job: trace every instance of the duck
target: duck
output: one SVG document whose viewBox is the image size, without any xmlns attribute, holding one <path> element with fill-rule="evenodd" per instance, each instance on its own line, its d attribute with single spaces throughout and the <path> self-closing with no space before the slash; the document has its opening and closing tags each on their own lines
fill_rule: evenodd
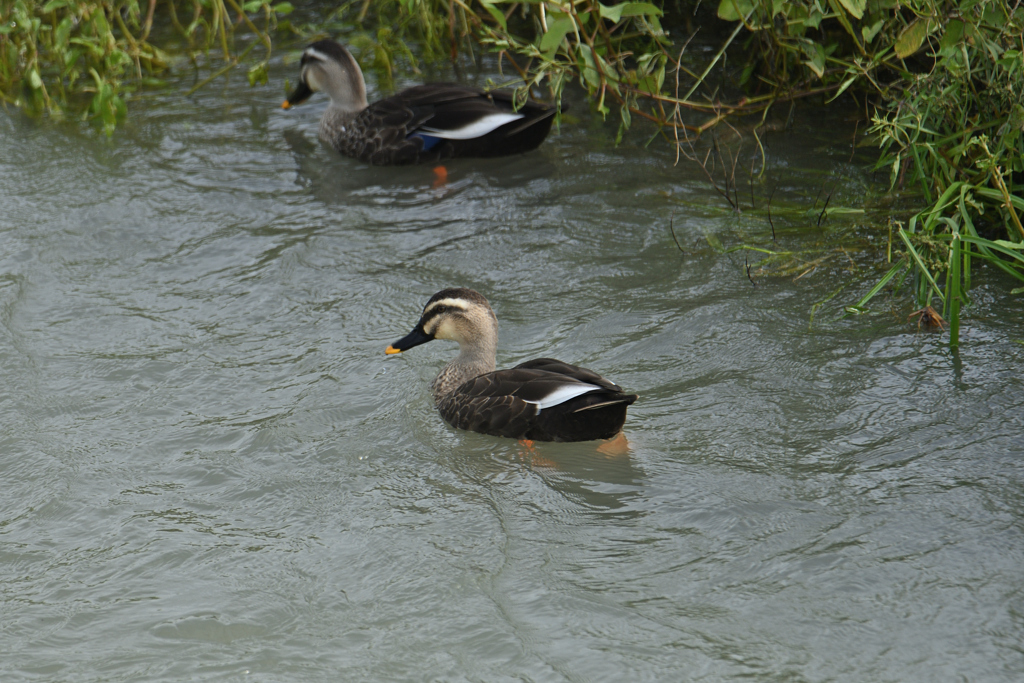
<svg viewBox="0 0 1024 683">
<path fill-rule="evenodd" d="M 637 401 L 638 395 L 625 393 L 622 388 L 590 370 L 549 358 L 534 359 L 508 369 L 496 370 L 498 331 L 497 318 L 487 299 L 476 291 L 466 288 L 450 288 L 437 292 L 428 301 L 417 324 L 409 334 L 387 347 L 386 355 L 398 354 L 435 339 L 451 340 L 459 343 L 459 355 L 444 366 L 432 383 L 430 388 L 436 407 L 445 421 L 455 428 L 526 441 L 574 442 L 614 438 L 623 429 L 628 406 Z"/>
<path fill-rule="evenodd" d="M 435 162 L 456 157 L 496 157 L 528 152 L 538 147 L 549 133 L 556 112 L 555 107 L 529 100 L 516 108 L 513 93 L 497 90 L 489 92 L 457 84 L 437 83 L 415 86 L 368 105 L 364 78 L 358 63 L 343 45 L 328 39 L 312 43 L 302 52 L 299 84 L 281 105 L 286 110 L 305 101 L 317 91 L 325 91 L 330 98 L 330 104 L 319 122 L 319 138 L 342 155 L 375 165 L 398 165 Z"/>
</svg>

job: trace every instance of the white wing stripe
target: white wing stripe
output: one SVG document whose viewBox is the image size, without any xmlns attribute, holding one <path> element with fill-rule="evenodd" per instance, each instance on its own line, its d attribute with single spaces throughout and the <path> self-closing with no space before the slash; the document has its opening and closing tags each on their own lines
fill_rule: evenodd
<svg viewBox="0 0 1024 683">
<path fill-rule="evenodd" d="M 537 412 L 563 403 L 581 395 L 600 388 L 595 385 L 581 383 L 561 386 L 543 398 L 539 401 L 525 401 L 538 406 Z"/>
<path fill-rule="evenodd" d="M 512 121 L 524 118 L 524 114 L 516 113 L 496 113 L 488 115 L 460 128 L 449 130 L 443 130 L 427 126 L 420 127 L 421 131 L 431 136 L 445 139 L 464 140 L 481 137 Z"/>
</svg>

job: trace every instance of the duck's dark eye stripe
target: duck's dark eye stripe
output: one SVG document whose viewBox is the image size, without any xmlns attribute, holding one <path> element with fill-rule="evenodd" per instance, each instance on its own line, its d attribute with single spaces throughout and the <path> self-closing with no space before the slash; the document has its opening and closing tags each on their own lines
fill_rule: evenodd
<svg viewBox="0 0 1024 683">
<path fill-rule="evenodd" d="M 440 305 L 433 308 L 425 315 L 422 321 L 423 325 L 425 326 L 431 321 L 436 318 L 454 311 L 461 313 L 463 310 L 453 307 L 444 305 Z"/>
</svg>

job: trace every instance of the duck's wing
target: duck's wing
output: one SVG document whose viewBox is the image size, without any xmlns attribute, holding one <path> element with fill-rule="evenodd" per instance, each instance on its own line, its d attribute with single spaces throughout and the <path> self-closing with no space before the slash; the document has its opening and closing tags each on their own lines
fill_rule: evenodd
<svg viewBox="0 0 1024 683">
<path fill-rule="evenodd" d="M 498 156 L 526 151 L 535 148 L 547 136 L 555 111 L 553 107 L 530 101 L 515 112 L 511 95 L 503 92 L 486 93 L 480 90 L 455 84 L 440 83 L 414 86 L 370 105 L 353 121 L 353 130 L 350 134 L 358 143 L 359 149 L 343 152 L 374 163 L 404 163 L 462 156 Z"/>
<path fill-rule="evenodd" d="M 514 370 L 527 369 L 539 370 L 552 373 L 581 382 L 595 385 L 609 391 L 621 392 L 622 388 L 591 370 L 549 358 L 540 358 L 531 360 L 515 366 Z"/>
<path fill-rule="evenodd" d="M 575 440 L 605 438 L 603 432 L 592 435 L 565 437 L 556 431 L 563 423 L 577 424 L 578 420 L 565 420 L 566 415 L 618 404 L 628 405 L 636 400 L 637 396 L 623 394 L 620 388 L 588 370 L 550 359 L 537 359 L 513 368 L 485 374 L 464 383 L 441 401 L 438 407 L 446 421 L 458 428 L 499 436 L 547 440 Z M 621 422 L 609 436 L 621 427 Z M 574 374 L 588 379 L 578 379 Z"/>
<path fill-rule="evenodd" d="M 526 113 L 513 111 L 511 102 L 497 101 L 490 95 L 479 90 L 453 84 L 429 84 L 410 88 L 400 93 L 401 99 L 405 101 L 410 110 L 417 113 L 418 123 L 408 129 L 409 134 L 419 134 L 446 140 L 470 140 L 482 137 L 510 123 L 526 118 Z"/>
<path fill-rule="evenodd" d="M 424 140 L 410 134 L 432 116 L 430 111 L 412 107 L 402 98 L 396 95 L 370 104 L 349 124 L 349 128 L 336 145 L 341 153 L 378 165 L 416 163 L 424 149 Z"/>
</svg>

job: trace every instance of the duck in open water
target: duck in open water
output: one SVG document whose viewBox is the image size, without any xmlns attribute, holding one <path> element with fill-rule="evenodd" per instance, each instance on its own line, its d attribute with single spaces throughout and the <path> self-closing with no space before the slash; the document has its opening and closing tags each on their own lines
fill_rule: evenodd
<svg viewBox="0 0 1024 683">
<path fill-rule="evenodd" d="M 429 299 L 416 326 L 409 334 L 386 349 L 387 354 L 397 354 L 434 339 L 445 339 L 459 342 L 460 354 L 444 367 L 430 386 L 437 408 L 445 420 L 454 427 L 496 436 L 542 441 L 580 441 L 614 438 L 622 429 L 628 407 L 638 398 L 592 371 L 549 358 L 531 360 L 509 369 L 496 370 L 497 319 L 486 298 L 472 289 L 456 288 L 440 291 Z"/>
</svg>

